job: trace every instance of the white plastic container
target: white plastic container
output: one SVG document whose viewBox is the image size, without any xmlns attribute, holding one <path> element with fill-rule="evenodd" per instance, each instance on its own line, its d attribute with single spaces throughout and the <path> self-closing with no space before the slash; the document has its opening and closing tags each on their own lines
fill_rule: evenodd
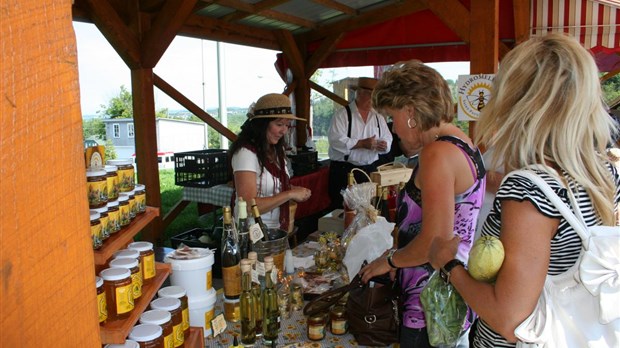
<svg viewBox="0 0 620 348">
<path fill-rule="evenodd" d="M 186 290 L 188 298 L 206 295 L 212 288 L 212 267 L 214 263 L 214 254 L 210 249 L 198 248 L 192 248 L 191 253 L 187 258 L 183 259 L 176 250 L 166 255 L 164 262 L 171 264 L 172 272 L 170 276 L 170 281 L 172 285 L 180 286 Z"/>
<path fill-rule="evenodd" d="M 214 308 L 216 300 L 216 293 L 215 289 L 211 289 L 204 295 L 194 296 L 188 298 L 190 326 L 199 327 L 203 327 L 204 331 L 204 336 L 207 337 L 212 335 L 211 321 L 214 317 L 215 310 Z"/>
</svg>

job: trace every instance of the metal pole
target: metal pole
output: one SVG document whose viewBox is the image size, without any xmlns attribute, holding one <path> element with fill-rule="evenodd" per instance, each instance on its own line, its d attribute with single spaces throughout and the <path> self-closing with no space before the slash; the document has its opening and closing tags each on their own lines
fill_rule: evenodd
<svg viewBox="0 0 620 348">
<path fill-rule="evenodd" d="M 205 112 L 206 112 L 206 101 L 205 78 L 204 55 L 204 50 L 203 43 L 204 45 L 204 40 L 200 39 L 201 51 L 201 57 L 202 79 L 202 107 Z M 204 144 L 203 148 L 207 149 L 209 148 L 208 137 L 208 126 L 205 122 L 204 125 Z"/>
<path fill-rule="evenodd" d="M 224 46 L 222 46 L 221 42 L 217 42 L 217 54 L 218 76 L 219 115 L 221 124 L 227 128 L 227 111 L 225 93 L 225 53 Z M 228 149 L 228 139 L 223 135 L 221 135 L 221 149 Z"/>
</svg>

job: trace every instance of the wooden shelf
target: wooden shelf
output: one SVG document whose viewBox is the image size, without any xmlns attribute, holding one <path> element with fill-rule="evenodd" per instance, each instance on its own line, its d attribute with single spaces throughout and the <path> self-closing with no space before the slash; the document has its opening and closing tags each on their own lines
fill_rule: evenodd
<svg viewBox="0 0 620 348">
<path fill-rule="evenodd" d="M 205 345 L 204 332 L 202 327 L 191 327 L 191 325 L 189 329 L 190 333 L 189 336 L 187 340 L 184 344 L 185 348 L 205 348 Z"/>
<path fill-rule="evenodd" d="M 105 240 L 103 246 L 98 250 L 94 250 L 94 256 L 95 266 L 98 267 L 104 266 L 108 260 L 117 250 L 125 248 L 126 245 L 131 242 L 134 236 L 138 233 L 154 219 L 159 215 L 159 209 L 154 207 L 147 206 L 146 212 L 137 215 L 129 225 L 122 228 L 119 232 L 112 234 L 109 238 Z"/>
<path fill-rule="evenodd" d="M 143 286 L 141 297 L 135 301 L 135 307 L 128 318 L 109 322 L 100 327 L 101 344 L 121 344 L 125 342 L 126 338 L 131 330 L 136 324 L 140 316 L 151 302 L 155 295 L 171 272 L 171 265 L 163 263 L 156 263 L 156 274 L 155 278 L 150 284 Z"/>
</svg>

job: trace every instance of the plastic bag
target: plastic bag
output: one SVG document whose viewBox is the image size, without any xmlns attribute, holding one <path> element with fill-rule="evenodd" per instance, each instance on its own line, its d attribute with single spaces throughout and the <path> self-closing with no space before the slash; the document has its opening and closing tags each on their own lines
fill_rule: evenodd
<svg viewBox="0 0 620 348">
<path fill-rule="evenodd" d="M 422 291 L 420 297 L 424 311 L 430 345 L 434 346 L 449 347 L 455 347 L 458 340 L 464 331 L 464 324 L 467 317 L 468 308 L 461 296 L 451 284 L 446 284 L 440 276 L 437 270 L 430 277 L 428 282 Z"/>
<path fill-rule="evenodd" d="M 356 214 L 350 226 L 343 232 L 342 239 L 342 246 L 347 249 L 350 242 L 357 232 L 362 228 L 376 221 L 377 213 L 376 209 L 371 204 L 371 199 L 375 196 L 376 184 L 369 182 L 365 182 L 367 183 L 355 184 L 342 191 L 343 199 L 346 206 L 356 211 Z"/>
<path fill-rule="evenodd" d="M 352 238 L 347 248 L 343 259 L 343 263 L 346 267 L 349 275 L 349 279 L 353 279 L 360 269 L 362 264 L 365 260 L 370 262 L 381 256 L 383 252 L 393 246 L 393 238 L 391 234 L 395 224 L 387 222 L 385 218 L 378 216 L 375 223 L 367 225 L 359 230 Z"/>
</svg>

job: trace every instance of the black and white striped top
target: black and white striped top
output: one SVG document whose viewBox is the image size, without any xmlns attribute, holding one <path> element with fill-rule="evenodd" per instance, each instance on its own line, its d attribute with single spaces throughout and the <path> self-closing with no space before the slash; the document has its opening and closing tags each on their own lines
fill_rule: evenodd
<svg viewBox="0 0 620 348">
<path fill-rule="evenodd" d="M 481 234 L 499 237 L 501 222 L 501 200 L 530 201 L 540 213 L 548 217 L 560 219 L 558 231 L 551 241 L 551 248 L 549 268 L 547 274 L 552 275 L 559 274 L 567 270 L 577 261 L 582 244 L 580 238 L 554 205 L 550 202 L 538 187 L 528 179 L 520 176 L 513 176 L 504 181 L 498 191 L 492 208 L 483 226 Z M 515 347 L 515 344 L 508 343 L 503 337 L 496 333 L 482 320 L 478 320 L 473 343 L 473 348 L 492 347 Z M 579 186 L 577 189 L 575 182 L 568 181 L 577 200 L 584 219 L 588 226 L 600 224 L 600 220 L 596 216 L 591 202 L 584 188 Z M 566 189 L 550 175 L 544 172 L 535 170 L 537 174 L 544 179 L 565 203 L 570 204 Z M 608 165 L 615 179 L 617 189 L 615 198 L 616 204 L 620 203 L 620 177 L 613 165 Z M 563 177 L 568 177 L 565 172 Z"/>
</svg>

